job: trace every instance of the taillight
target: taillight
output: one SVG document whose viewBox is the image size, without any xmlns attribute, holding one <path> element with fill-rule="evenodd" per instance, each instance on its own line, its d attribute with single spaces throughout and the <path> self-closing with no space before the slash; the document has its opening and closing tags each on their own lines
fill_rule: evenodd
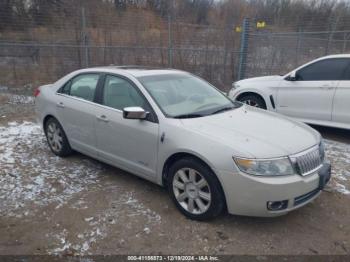
<svg viewBox="0 0 350 262">
<path fill-rule="evenodd" d="M 34 92 L 34 97 L 37 97 L 40 93 L 40 88 L 39 87 L 35 89 Z"/>
</svg>

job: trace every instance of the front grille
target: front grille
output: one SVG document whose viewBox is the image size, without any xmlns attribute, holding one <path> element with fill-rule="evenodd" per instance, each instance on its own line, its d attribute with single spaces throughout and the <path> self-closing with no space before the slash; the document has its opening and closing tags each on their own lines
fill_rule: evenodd
<svg viewBox="0 0 350 262">
<path fill-rule="evenodd" d="M 308 150 L 297 155 L 291 157 L 291 158 L 294 163 L 297 170 L 300 175 L 305 176 L 310 174 L 314 172 L 320 168 L 322 164 L 319 147 L 315 147 L 311 148 L 313 149 Z"/>
</svg>

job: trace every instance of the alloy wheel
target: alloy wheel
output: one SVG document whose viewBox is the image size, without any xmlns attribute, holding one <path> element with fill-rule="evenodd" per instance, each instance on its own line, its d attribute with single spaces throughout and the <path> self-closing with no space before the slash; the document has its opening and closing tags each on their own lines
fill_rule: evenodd
<svg viewBox="0 0 350 262">
<path fill-rule="evenodd" d="M 63 145 L 63 137 L 61 129 L 56 123 L 52 122 L 48 124 L 47 131 L 47 135 L 48 141 L 53 151 L 58 152 L 62 149 Z"/>
<path fill-rule="evenodd" d="M 243 100 L 242 102 L 250 106 L 256 107 L 260 107 L 258 103 L 255 101 L 248 99 L 247 100 Z"/>
<path fill-rule="evenodd" d="M 210 206 L 212 198 L 209 185 L 206 179 L 199 172 L 194 169 L 190 168 L 182 168 L 175 173 L 172 183 L 173 187 L 173 191 L 176 199 L 179 204 L 188 212 L 195 215 L 202 214 L 206 212 Z"/>
</svg>

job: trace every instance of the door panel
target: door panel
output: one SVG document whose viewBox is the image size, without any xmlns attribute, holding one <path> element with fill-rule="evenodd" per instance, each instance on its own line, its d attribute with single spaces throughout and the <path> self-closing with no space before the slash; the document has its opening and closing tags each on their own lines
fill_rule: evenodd
<svg viewBox="0 0 350 262">
<path fill-rule="evenodd" d="M 138 120 L 124 119 L 122 112 L 108 108 L 99 107 L 96 112 L 95 120 L 98 150 L 99 154 L 109 162 L 113 161 L 116 165 L 137 173 L 149 176 L 154 176 L 156 173 L 158 142 L 158 124 L 143 120 Z M 101 116 L 105 116 L 103 120 L 101 120 Z"/>
<path fill-rule="evenodd" d="M 99 106 L 95 113 L 95 123 L 96 129 L 97 145 L 100 156 L 108 161 L 116 164 L 116 165 L 135 173 L 146 176 L 155 176 L 156 172 L 158 148 L 158 137 L 159 127 L 158 123 L 146 120 L 140 120 L 124 119 L 122 111 L 123 107 L 138 106 L 142 107 L 147 111 L 151 111 L 148 104 L 138 88 L 126 80 L 115 76 L 106 76 L 105 82 L 103 88 L 101 106 Z"/>
<path fill-rule="evenodd" d="M 95 93 L 100 76 L 100 74 L 92 73 L 87 74 L 82 74 L 75 77 L 62 87 L 62 88 L 57 95 L 57 103 L 56 105 L 59 118 L 71 145 L 76 150 L 92 155 L 96 155 L 96 141 L 94 125 L 95 119 L 94 111 L 97 105 L 94 102 Z"/>
<path fill-rule="evenodd" d="M 277 99 L 277 112 L 293 117 L 320 120 L 331 120 L 332 105 L 332 101 L 337 83 L 337 81 L 289 81 L 283 80 L 278 90 Z"/>
<path fill-rule="evenodd" d="M 96 143 L 94 126 L 95 116 L 93 113 L 96 106 L 92 103 L 65 95 L 57 95 L 60 105 L 57 110 L 62 125 L 67 135 L 69 141 L 72 147 L 78 151 L 89 154 L 95 154 Z"/>
<path fill-rule="evenodd" d="M 331 121 L 332 117 L 333 104 L 333 100 L 336 88 L 344 73 L 349 63 L 349 59 L 345 58 L 326 58 L 328 59 L 319 60 L 300 69 L 295 73 L 295 78 L 281 81 L 277 96 L 277 112 L 294 117 L 307 119 L 327 121 Z"/>
<path fill-rule="evenodd" d="M 334 97 L 334 104 L 332 116 L 332 121 L 341 123 L 350 124 L 350 81 L 340 81 Z"/>
</svg>

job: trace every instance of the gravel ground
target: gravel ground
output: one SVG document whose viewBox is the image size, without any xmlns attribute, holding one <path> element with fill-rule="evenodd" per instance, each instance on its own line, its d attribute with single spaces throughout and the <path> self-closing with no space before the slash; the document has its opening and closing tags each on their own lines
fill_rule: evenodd
<svg viewBox="0 0 350 262">
<path fill-rule="evenodd" d="M 273 218 L 254 218 L 224 215 L 211 222 L 197 222 L 186 219 L 176 209 L 163 188 L 145 181 L 119 169 L 104 164 L 79 154 L 63 159 L 55 156 L 50 152 L 41 129 L 35 122 L 31 97 L 1 94 L 0 99 L 0 255 L 41 254 L 84 255 L 93 254 L 255 254 L 350 254 L 350 149 L 348 131 L 325 128 L 317 128 L 326 138 L 326 146 L 327 154 L 333 165 L 333 178 L 323 194 L 312 203 L 283 217 Z"/>
</svg>

